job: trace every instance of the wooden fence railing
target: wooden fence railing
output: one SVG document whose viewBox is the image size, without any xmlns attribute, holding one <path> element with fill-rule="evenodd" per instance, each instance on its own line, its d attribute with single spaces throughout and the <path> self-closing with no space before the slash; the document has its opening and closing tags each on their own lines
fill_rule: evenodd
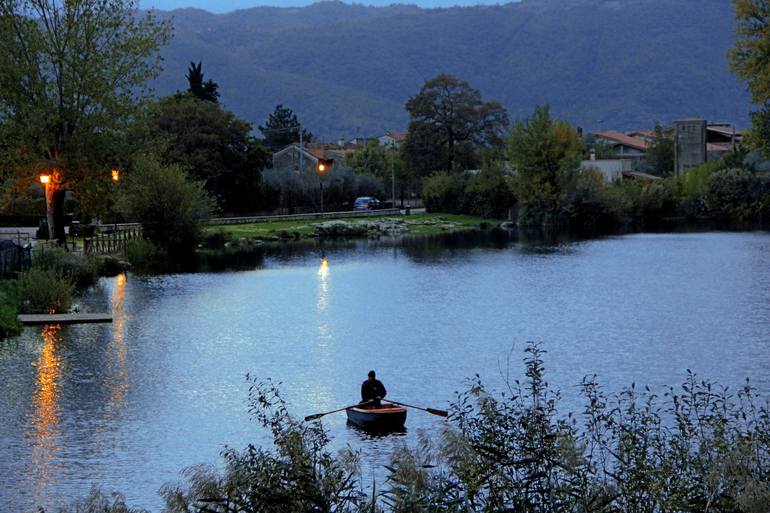
<svg viewBox="0 0 770 513">
<path fill-rule="evenodd" d="M 110 231 L 100 232 L 91 237 L 83 238 L 83 250 L 85 254 L 107 254 L 125 251 L 126 244 L 132 240 L 139 239 L 143 236 L 140 224 L 123 224 Z"/>
</svg>

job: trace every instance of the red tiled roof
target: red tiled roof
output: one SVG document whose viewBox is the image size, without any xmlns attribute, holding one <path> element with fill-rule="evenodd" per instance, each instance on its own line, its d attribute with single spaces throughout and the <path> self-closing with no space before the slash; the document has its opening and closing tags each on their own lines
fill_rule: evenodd
<svg viewBox="0 0 770 513">
<path fill-rule="evenodd" d="M 405 140 L 406 136 L 406 134 L 398 131 L 391 130 L 386 133 L 386 134 L 395 140 L 401 142 Z"/>
<path fill-rule="evenodd" d="M 627 136 L 634 137 L 649 138 L 651 139 L 655 137 L 655 133 L 654 131 L 646 130 L 641 130 L 637 131 L 627 132 Z"/>
<path fill-rule="evenodd" d="M 625 134 L 613 131 L 603 131 L 601 132 L 595 132 L 594 135 L 600 138 L 606 139 L 642 151 L 646 151 L 649 145 L 647 141 L 636 137 L 629 136 Z"/>
</svg>

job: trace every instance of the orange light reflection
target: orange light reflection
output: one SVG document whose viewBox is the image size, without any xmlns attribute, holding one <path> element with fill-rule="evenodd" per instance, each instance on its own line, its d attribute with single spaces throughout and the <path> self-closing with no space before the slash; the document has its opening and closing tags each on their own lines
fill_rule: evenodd
<svg viewBox="0 0 770 513">
<path fill-rule="evenodd" d="M 43 345 L 37 362 L 33 364 L 37 369 L 36 389 L 34 393 L 32 402 L 33 410 L 31 418 L 33 428 L 32 435 L 34 442 L 32 448 L 31 457 L 34 467 L 37 471 L 33 484 L 33 495 L 37 498 L 51 481 L 54 470 L 53 460 L 56 452 L 60 450 L 58 443 L 59 435 L 59 408 L 62 367 L 61 357 L 57 350 L 60 339 L 61 325 L 46 325 L 42 331 Z"/>
<path fill-rule="evenodd" d="M 114 292 L 112 301 L 113 309 L 112 313 L 113 319 L 113 336 L 110 346 L 111 351 L 114 355 L 114 370 L 115 374 L 111 382 L 111 401 L 114 406 L 119 407 L 123 405 L 128 387 L 127 354 L 127 346 L 125 338 L 125 329 L 127 317 L 124 308 L 124 304 L 126 288 L 126 274 L 121 274 L 116 277 Z"/>
</svg>

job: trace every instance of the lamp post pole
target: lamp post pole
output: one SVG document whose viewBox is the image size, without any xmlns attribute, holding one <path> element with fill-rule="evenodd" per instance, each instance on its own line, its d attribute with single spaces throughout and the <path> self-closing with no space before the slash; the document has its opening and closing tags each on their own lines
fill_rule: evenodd
<svg viewBox="0 0 770 513">
<path fill-rule="evenodd" d="M 47 239 L 51 240 L 54 236 L 53 227 L 54 218 L 53 209 L 53 192 L 50 185 L 51 175 L 45 174 L 41 174 L 39 178 L 44 187 L 45 200 L 46 206 L 46 220 L 48 235 Z"/>
<path fill-rule="evenodd" d="M 113 216 L 114 232 L 117 233 L 117 215 L 115 202 L 115 198 L 114 198 L 117 185 L 120 180 L 120 170 L 116 168 L 111 170 L 111 178 L 114 185 L 113 190 Z"/>
</svg>

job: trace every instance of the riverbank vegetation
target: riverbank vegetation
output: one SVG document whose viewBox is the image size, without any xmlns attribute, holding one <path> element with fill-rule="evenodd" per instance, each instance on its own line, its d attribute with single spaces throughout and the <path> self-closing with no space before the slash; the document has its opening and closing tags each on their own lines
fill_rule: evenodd
<svg viewBox="0 0 770 513">
<path fill-rule="evenodd" d="M 451 230 L 479 229 L 484 223 L 491 225 L 499 222 L 476 216 L 466 215 L 417 213 L 419 214 L 388 216 L 370 216 L 363 218 L 346 218 L 315 220 L 267 221 L 257 223 L 210 226 L 205 230 L 207 243 L 210 247 L 221 247 L 224 243 L 245 240 L 273 241 L 282 240 L 293 240 L 301 238 L 315 238 L 319 233 L 317 226 L 327 223 L 344 223 L 349 225 L 354 231 L 356 226 L 364 226 L 374 223 L 393 221 L 404 225 L 406 233 L 422 234 L 426 235 L 445 232 Z"/>
<path fill-rule="evenodd" d="M 20 333 L 21 325 L 17 318 L 17 314 L 52 313 L 65 313 L 69 311 L 76 293 L 81 292 L 96 284 L 100 276 L 113 276 L 124 270 L 122 265 L 117 259 L 107 256 L 86 256 L 69 252 L 56 248 L 39 248 L 32 252 L 32 266 L 20 274 L 16 280 L 3 280 L 0 284 L 0 339 Z"/>
<path fill-rule="evenodd" d="M 166 484 L 160 491 L 167 513 L 212 512 L 470 512 L 594 513 L 605 512 L 763 512 L 770 501 L 770 408 L 748 381 L 735 392 L 688 373 L 680 386 L 658 391 L 632 385 L 614 394 L 607 394 L 595 376 L 587 376 L 579 386 L 585 406 L 579 411 L 565 411 L 558 392 L 546 380 L 543 347 L 530 343 L 525 347 L 521 377 L 509 376 L 505 391 L 491 390 L 476 376 L 451 405 L 449 422 L 433 437 L 422 434 L 414 447 L 401 446 L 391 456 L 387 478 L 370 486 L 359 467 L 360 454 L 347 449 L 334 454 L 330 435 L 321 422 L 304 422 L 293 417 L 273 382 L 252 380 L 248 398 L 250 415 L 272 438 L 272 445 L 223 451 L 224 470 L 207 464 L 186 469 L 183 482 Z M 79 506 L 78 512 L 126 511 L 120 496 L 112 503 L 97 492 Z"/>
</svg>

